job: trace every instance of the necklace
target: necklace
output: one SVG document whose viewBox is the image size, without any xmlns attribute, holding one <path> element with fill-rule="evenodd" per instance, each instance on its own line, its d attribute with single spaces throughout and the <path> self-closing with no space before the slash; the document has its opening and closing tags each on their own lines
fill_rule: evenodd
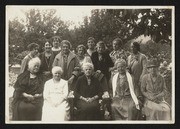
<svg viewBox="0 0 180 129">
<path fill-rule="evenodd" d="M 45 61 L 47 65 L 49 71 L 50 67 L 50 63 L 49 59 L 51 55 L 52 54 L 47 55 L 46 53 L 45 57 Z"/>
</svg>

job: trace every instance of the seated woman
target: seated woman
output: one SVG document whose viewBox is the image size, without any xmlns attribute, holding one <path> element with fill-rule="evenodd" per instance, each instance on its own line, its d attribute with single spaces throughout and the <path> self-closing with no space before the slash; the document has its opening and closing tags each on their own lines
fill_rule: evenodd
<svg viewBox="0 0 180 129">
<path fill-rule="evenodd" d="M 164 79 L 158 72 L 158 66 L 156 63 L 157 61 L 152 59 L 147 61 L 147 69 L 149 73 L 143 76 L 141 84 L 141 91 L 145 98 L 144 109 L 147 121 L 148 120 L 170 120 L 170 107 L 168 103 L 164 101 L 164 96 L 166 95 L 167 91 Z"/>
<path fill-rule="evenodd" d="M 41 63 L 39 58 L 37 57 L 31 59 L 28 64 L 28 70 L 18 76 L 17 80 L 14 86 L 15 90 L 13 96 L 12 108 L 13 112 L 13 120 L 30 120 L 32 121 L 37 120 L 41 120 L 42 108 L 43 103 L 43 99 L 42 95 L 44 83 L 42 76 L 39 73 L 38 75 L 39 68 Z"/>
<path fill-rule="evenodd" d="M 100 110 L 99 99 L 101 95 L 101 93 L 100 82 L 96 78 L 92 76 L 92 73 L 94 69 L 93 64 L 89 63 L 84 63 L 86 64 L 83 64 L 84 75 L 79 77 L 76 84 L 75 89 L 75 97 L 76 101 L 75 104 L 77 108 L 79 114 L 77 114 L 77 120 L 99 120 L 100 118 Z"/>
<path fill-rule="evenodd" d="M 119 72 L 115 74 L 112 79 L 112 85 L 113 95 L 111 107 L 112 111 L 112 118 L 115 120 L 132 120 L 134 114 L 139 110 L 140 110 L 139 103 L 137 97 L 134 92 L 134 90 L 133 81 L 131 76 L 126 70 L 126 62 L 124 59 L 120 59 L 115 62 L 115 65 L 118 71 Z"/>
<path fill-rule="evenodd" d="M 43 110 L 42 117 L 42 121 L 45 122 L 57 122 L 69 120 L 69 105 L 67 101 L 68 89 L 68 82 L 63 79 L 61 79 L 61 76 L 63 72 L 61 67 L 57 66 L 56 66 L 52 68 L 53 79 L 46 81 L 43 94 L 44 100 Z"/>
</svg>

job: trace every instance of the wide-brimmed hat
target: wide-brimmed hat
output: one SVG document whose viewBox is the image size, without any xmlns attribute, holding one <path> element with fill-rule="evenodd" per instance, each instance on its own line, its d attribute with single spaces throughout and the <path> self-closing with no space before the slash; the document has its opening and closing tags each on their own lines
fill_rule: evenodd
<svg viewBox="0 0 180 129">
<path fill-rule="evenodd" d="M 151 59 L 147 61 L 147 63 L 146 67 L 149 68 L 154 67 L 158 67 L 158 63 L 156 59 Z"/>
</svg>

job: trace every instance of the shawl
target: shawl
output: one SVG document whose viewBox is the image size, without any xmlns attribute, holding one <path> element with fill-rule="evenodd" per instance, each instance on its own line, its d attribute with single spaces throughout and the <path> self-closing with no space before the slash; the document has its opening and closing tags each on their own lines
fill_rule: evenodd
<svg viewBox="0 0 180 129">
<path fill-rule="evenodd" d="M 133 82 L 132 79 L 131 75 L 126 71 L 127 80 L 129 85 L 130 93 L 133 100 L 135 104 L 135 105 L 139 105 L 139 103 L 136 95 L 135 95 Z M 117 81 L 119 73 L 116 73 L 113 78 L 112 81 L 113 96 L 114 97 L 115 96 L 115 92 L 117 84 Z M 137 109 L 141 110 L 140 109 L 139 106 Z"/>
</svg>

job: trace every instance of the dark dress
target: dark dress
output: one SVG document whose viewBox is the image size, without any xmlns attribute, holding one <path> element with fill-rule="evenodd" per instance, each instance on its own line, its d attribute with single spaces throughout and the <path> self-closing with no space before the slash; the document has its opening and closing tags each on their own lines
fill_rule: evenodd
<svg viewBox="0 0 180 129">
<path fill-rule="evenodd" d="M 100 70 L 105 76 L 108 82 L 110 78 L 110 75 L 109 68 L 114 66 L 114 64 L 111 59 L 108 52 L 104 52 L 102 55 L 102 59 L 100 61 L 99 59 L 98 52 L 94 52 L 91 57 L 92 62 L 93 62 L 95 72 L 96 70 Z"/>
<path fill-rule="evenodd" d="M 35 78 L 31 78 L 30 80 L 30 73 L 31 72 L 27 71 L 18 76 L 17 80 L 14 86 L 15 90 L 13 96 L 12 108 L 13 112 L 13 117 L 12 119 L 17 121 L 18 120 L 30 120 L 32 121 L 37 120 L 41 120 L 42 111 L 43 99 L 42 97 L 36 98 L 32 101 L 28 101 L 25 97 L 23 97 L 22 93 L 26 92 L 25 93 L 33 95 L 37 94 L 41 94 L 43 91 L 44 82 L 42 77 L 41 75 L 37 75 Z"/>
<path fill-rule="evenodd" d="M 77 120 L 99 120 L 100 118 L 100 110 L 99 99 L 97 99 L 90 103 L 88 103 L 80 99 L 80 96 L 82 96 L 86 98 L 91 97 L 89 98 L 96 96 L 94 95 L 98 95 L 100 99 L 101 93 L 100 82 L 95 78 L 92 75 L 91 80 L 91 82 L 89 86 L 87 80 L 87 79 L 85 75 L 84 75 L 80 77 L 79 77 L 76 84 L 75 89 L 75 104 L 77 108 L 78 112 L 77 116 Z"/>
<path fill-rule="evenodd" d="M 55 56 L 56 55 L 52 52 L 50 57 L 48 59 L 45 55 L 45 52 L 44 52 L 42 53 L 41 53 L 39 57 L 41 61 L 40 72 L 44 74 L 45 80 L 48 80 L 52 78 L 52 72 L 51 74 L 52 66 Z M 45 74 L 45 72 L 51 72 L 49 74 Z"/>
</svg>

